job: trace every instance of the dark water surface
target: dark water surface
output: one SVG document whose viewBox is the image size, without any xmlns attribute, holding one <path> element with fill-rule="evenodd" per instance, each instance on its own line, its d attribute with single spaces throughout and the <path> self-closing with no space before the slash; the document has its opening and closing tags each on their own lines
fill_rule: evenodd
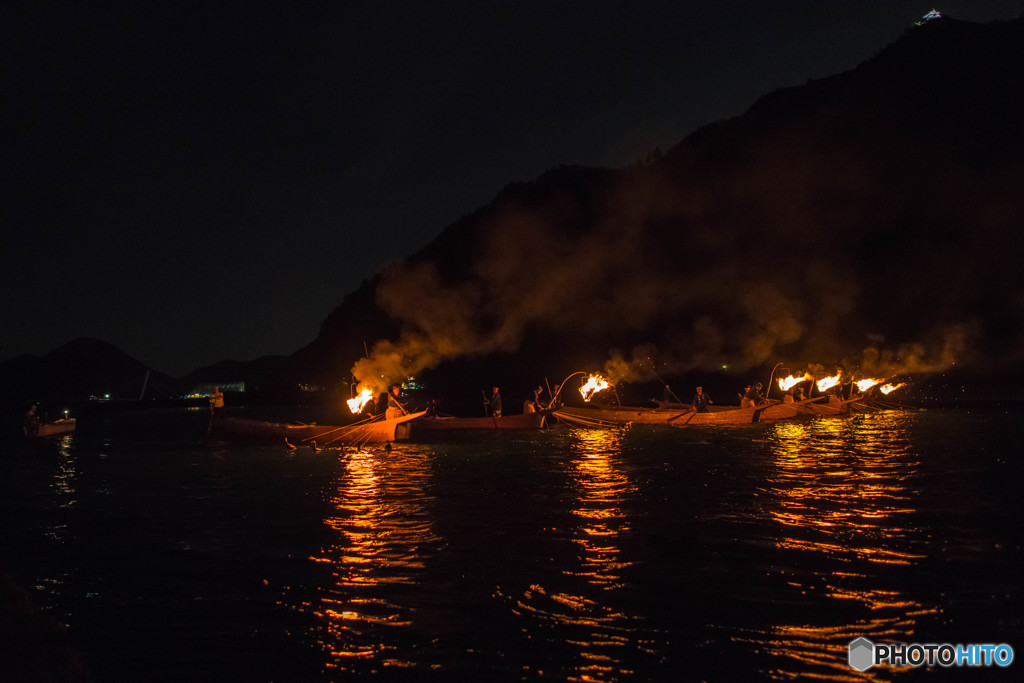
<svg viewBox="0 0 1024 683">
<path fill-rule="evenodd" d="M 67 624 L 71 642 L 98 681 L 168 680 L 335 681 L 369 677 L 408 680 L 787 680 L 812 677 L 839 680 L 1009 680 L 1024 664 L 1005 670 L 855 671 L 846 664 L 847 644 L 860 635 L 879 641 L 1023 644 L 1021 584 L 1024 517 L 1020 411 L 899 411 L 720 430 L 636 428 L 616 432 L 560 428 L 532 434 L 488 434 L 451 443 L 340 451 L 204 443 L 205 411 L 160 411 L 98 415 L 75 435 L 41 444 L 0 445 L 0 564 L 28 592 L 36 611 Z"/>
</svg>

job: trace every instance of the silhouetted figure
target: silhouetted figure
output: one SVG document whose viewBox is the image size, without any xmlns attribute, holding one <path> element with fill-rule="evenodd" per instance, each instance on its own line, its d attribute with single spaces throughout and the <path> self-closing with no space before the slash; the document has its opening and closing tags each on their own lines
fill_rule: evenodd
<svg viewBox="0 0 1024 683">
<path fill-rule="evenodd" d="M 371 418 L 381 414 L 386 407 L 386 402 L 382 402 L 381 396 L 386 394 L 382 394 L 380 395 L 374 395 L 364 406 L 361 412 L 361 416 L 368 418 Z M 382 408 L 382 403 L 384 404 Z"/>
<path fill-rule="evenodd" d="M 490 405 L 491 415 L 494 417 L 501 417 L 502 413 L 502 401 L 498 386 L 493 387 L 492 395 L 490 399 Z"/>
<path fill-rule="evenodd" d="M 209 399 L 211 412 L 214 417 L 223 417 L 225 403 L 224 396 L 219 387 L 215 385 L 214 390 Z"/>
<path fill-rule="evenodd" d="M 40 422 L 37 411 L 37 406 L 34 404 L 30 406 L 24 417 L 23 426 L 24 434 L 26 438 L 33 438 L 38 436 Z"/>
</svg>

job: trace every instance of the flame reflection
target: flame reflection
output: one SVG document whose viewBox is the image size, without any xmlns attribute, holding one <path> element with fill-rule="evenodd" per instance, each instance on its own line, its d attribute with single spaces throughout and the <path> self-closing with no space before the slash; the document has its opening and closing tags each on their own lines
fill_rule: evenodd
<svg viewBox="0 0 1024 683">
<path fill-rule="evenodd" d="M 332 670 L 349 671 L 353 660 L 371 659 L 382 667 L 410 667 L 415 663 L 403 659 L 396 644 L 402 640 L 401 632 L 410 628 L 412 607 L 397 600 L 406 586 L 418 586 L 426 559 L 436 552 L 440 539 L 434 532 L 424 494 L 428 469 L 423 455 L 361 451 L 351 454 L 339 479 L 333 500 L 334 514 L 323 520 L 336 541 L 309 559 L 330 566 L 334 585 L 321 592 L 318 600 L 306 606 L 324 626 L 320 644 L 328 655 L 326 666 Z"/>
<path fill-rule="evenodd" d="M 658 651 L 651 634 L 639 618 L 628 613 L 628 602 L 619 595 L 625 583 L 622 574 L 633 564 L 622 557 L 621 543 L 630 533 L 628 518 L 621 506 L 624 499 L 635 494 L 636 488 L 619 464 L 624 431 L 578 429 L 573 431 L 571 447 L 572 458 L 567 467 L 569 482 L 577 496 L 571 511 L 577 522 L 568 532 L 572 543 L 577 547 L 578 564 L 561 569 L 563 580 L 558 586 L 531 585 L 516 602 L 513 613 L 531 618 L 528 634 L 538 627 L 537 633 L 529 636 L 569 644 L 577 649 L 573 669 L 564 673 L 567 681 L 614 680 L 631 671 L 626 658 L 642 654 L 653 655 Z M 595 599 L 595 595 L 608 596 L 603 600 Z"/>
<path fill-rule="evenodd" d="M 52 487 L 55 493 L 59 509 L 67 509 L 77 504 L 77 484 L 79 476 L 74 448 L 74 434 L 66 434 L 57 441 L 58 457 L 57 466 L 54 472 Z M 47 527 L 46 534 L 50 539 L 63 542 L 68 534 L 68 525 L 63 522 L 51 524 Z"/>
<path fill-rule="evenodd" d="M 831 614 L 813 624 L 780 624 L 749 636 L 751 641 L 780 660 L 771 676 L 790 679 L 809 674 L 836 680 L 882 680 L 892 671 L 874 667 L 861 675 L 847 665 L 848 643 L 860 635 L 880 641 L 913 642 L 919 618 L 940 613 L 939 608 L 921 603 L 879 581 L 892 570 L 874 571 L 873 566 L 911 571 L 926 556 L 920 540 L 928 535 L 914 527 L 916 484 L 921 464 L 911 445 L 907 415 L 895 411 L 862 416 L 856 420 L 818 420 L 773 425 L 770 439 L 775 468 L 767 477 L 764 510 L 773 525 L 776 548 L 793 555 L 789 570 L 773 566 L 770 572 L 800 594 L 793 599 L 806 604 L 808 612 Z"/>
</svg>

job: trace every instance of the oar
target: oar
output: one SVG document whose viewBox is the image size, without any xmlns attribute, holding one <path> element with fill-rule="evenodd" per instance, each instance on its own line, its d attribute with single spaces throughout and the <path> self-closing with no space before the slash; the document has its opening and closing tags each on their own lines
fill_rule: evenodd
<svg viewBox="0 0 1024 683">
<path fill-rule="evenodd" d="M 670 423 L 674 420 L 685 415 L 689 415 L 686 421 L 680 425 L 671 425 L 674 426 L 684 426 L 688 424 L 697 413 L 694 409 L 693 411 L 688 411 L 670 419 L 669 422 Z"/>
</svg>

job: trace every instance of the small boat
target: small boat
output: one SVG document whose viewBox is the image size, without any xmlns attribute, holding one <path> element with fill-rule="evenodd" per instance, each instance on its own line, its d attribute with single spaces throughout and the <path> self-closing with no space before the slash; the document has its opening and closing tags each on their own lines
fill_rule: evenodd
<svg viewBox="0 0 1024 683">
<path fill-rule="evenodd" d="M 522 431 L 542 428 L 548 411 L 540 411 L 525 414 L 482 417 L 463 417 L 437 416 L 423 417 L 415 421 L 412 426 L 413 437 L 423 434 L 436 434 L 449 432 L 483 430 L 518 430 Z"/>
<path fill-rule="evenodd" d="M 76 432 L 76 418 L 64 418 L 53 422 L 40 424 L 36 433 L 36 437 L 44 437 L 57 436 Z"/>
<path fill-rule="evenodd" d="M 228 416 L 213 419 L 213 427 L 217 432 L 243 439 L 268 440 L 285 440 L 291 444 L 298 445 L 315 441 L 319 445 L 361 445 L 369 443 L 384 443 L 409 439 L 411 423 L 426 414 L 426 410 L 391 419 L 376 419 L 343 426 L 280 423 Z"/>
</svg>

